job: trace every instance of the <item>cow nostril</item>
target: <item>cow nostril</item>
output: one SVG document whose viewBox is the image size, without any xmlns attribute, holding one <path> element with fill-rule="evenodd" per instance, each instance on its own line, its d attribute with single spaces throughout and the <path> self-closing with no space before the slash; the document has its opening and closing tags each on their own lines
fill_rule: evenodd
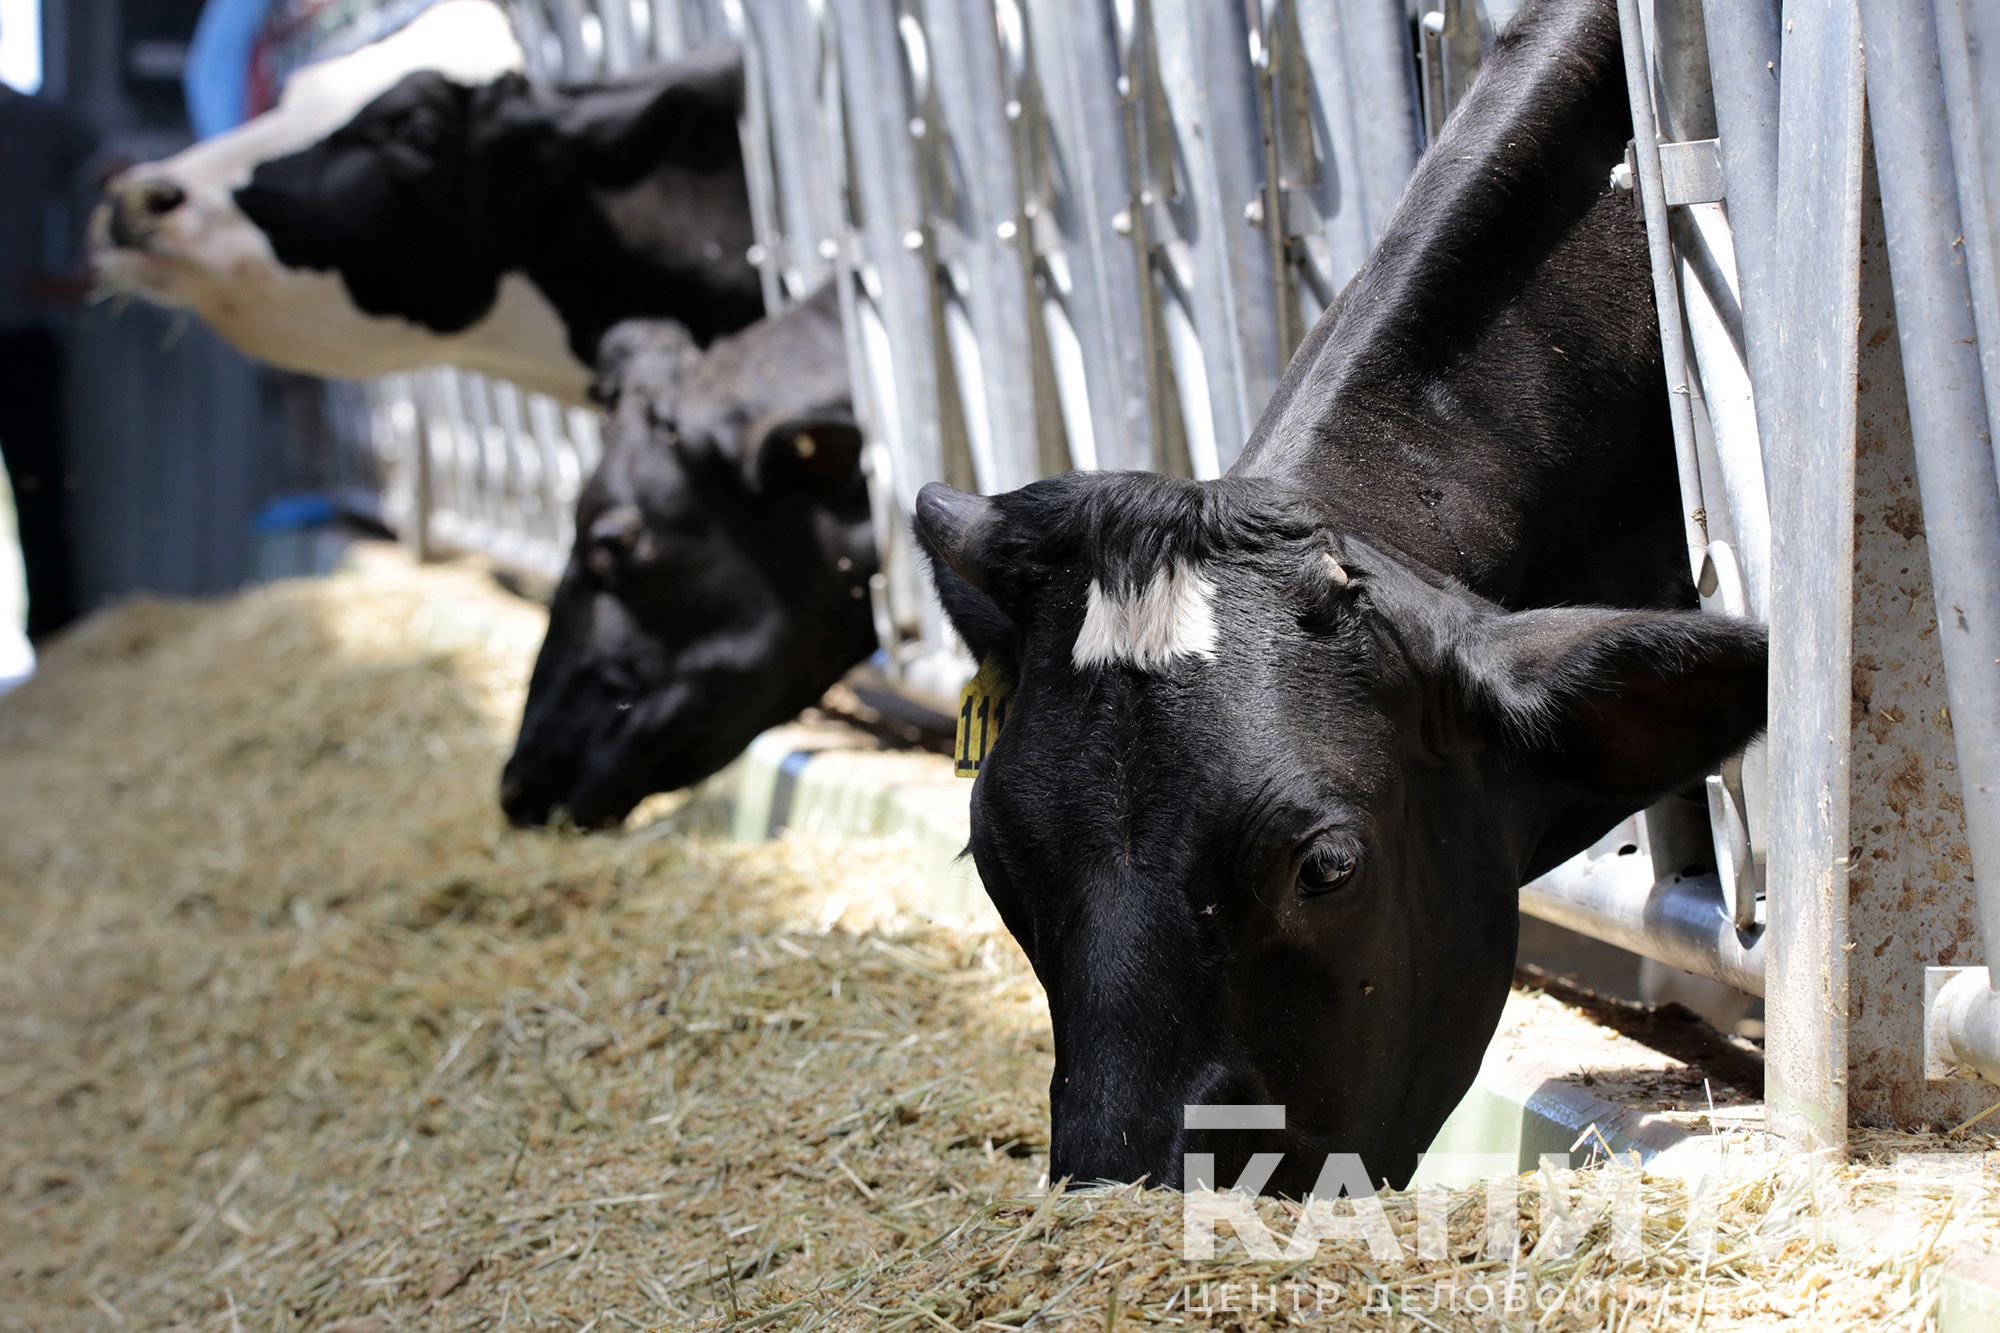
<svg viewBox="0 0 2000 1333">
<path fill-rule="evenodd" d="M 548 823 L 553 813 L 553 801 L 545 795 L 538 795 L 529 782 L 517 775 L 503 775 L 499 796 L 501 808 L 509 823 L 517 827 L 536 827 Z"/>
<path fill-rule="evenodd" d="M 179 186 L 169 181 L 150 181 L 141 185 L 138 192 L 139 204 L 152 216 L 163 216 L 177 209 L 186 200 L 186 192 Z"/>
<path fill-rule="evenodd" d="M 122 181 L 110 186 L 111 205 L 107 212 L 107 229 L 110 240 L 117 246 L 133 249 L 146 249 L 160 225 L 160 221 L 184 204 L 187 198 L 185 190 L 175 183 L 161 179 Z"/>
</svg>

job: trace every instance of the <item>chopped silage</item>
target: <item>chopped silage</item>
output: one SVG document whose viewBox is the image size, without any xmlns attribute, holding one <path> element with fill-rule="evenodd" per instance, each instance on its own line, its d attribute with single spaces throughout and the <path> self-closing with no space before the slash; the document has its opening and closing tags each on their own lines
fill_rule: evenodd
<svg viewBox="0 0 2000 1333">
<path fill-rule="evenodd" d="M 42 676 L 0 707 L 0 1323 L 10 1327 L 423 1328 L 838 1327 L 1383 1326 L 1470 1326 L 1637 1327 L 1921 1324 L 1936 1293 L 1911 1257 L 1853 1260 L 1822 1237 L 1759 1235 L 1785 1177 L 1766 1169 L 1721 1190 L 1707 1271 L 1686 1245 L 1651 1245 L 1642 1261 L 1620 1262 L 1600 1226 L 1565 1259 L 1540 1250 L 1532 1182 L 1523 1192 L 1520 1258 L 1482 1259 L 1480 1194 L 1455 1193 L 1447 1259 L 1377 1264 L 1361 1246 L 1328 1244 L 1311 1261 L 1244 1260 L 1225 1226 L 1221 1260 L 1183 1259 L 1181 1198 L 1136 1190 L 1045 1192 L 1047 1020 L 1027 965 L 1005 937 L 926 926 L 898 910 L 908 865 L 893 844 L 791 842 L 745 848 L 681 836 L 673 802 L 658 803 L 620 837 L 521 834 L 503 828 L 492 798 L 541 618 L 473 571 L 378 565 L 362 574 L 268 587 L 213 606 L 135 603 L 95 619 L 48 655 Z M 1559 1284 L 1563 1302 L 1516 1316 L 1437 1300 L 1437 1284 L 1498 1272 Z M 1645 1180 L 1648 1235 L 1662 1242 L 1687 1219 L 1676 1182 Z M 1385 1199 L 1399 1237 L 1414 1234 L 1415 1194 Z M 1881 1188 L 1885 1167 L 1849 1169 L 1855 1191 Z M 1280 1238 L 1293 1233 L 1287 1205 L 1264 1204 Z"/>
</svg>

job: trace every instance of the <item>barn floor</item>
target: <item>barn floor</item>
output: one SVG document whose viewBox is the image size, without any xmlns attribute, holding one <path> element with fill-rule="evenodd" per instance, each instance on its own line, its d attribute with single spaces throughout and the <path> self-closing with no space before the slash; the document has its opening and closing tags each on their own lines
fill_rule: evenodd
<svg viewBox="0 0 2000 1333">
<path fill-rule="evenodd" d="M 213 606 L 136 603 L 96 618 L 49 652 L 40 677 L 0 703 L 0 1327 L 21 1328 L 577 1328 L 1268 1325 L 1385 1327 L 1490 1327 L 1494 1308 L 1438 1301 L 1436 1284 L 1495 1272 L 1477 1257 L 1476 1209 L 1452 1213 L 1452 1258 L 1383 1269 L 1356 1247 L 1326 1246 L 1312 1263 L 1183 1261 L 1179 1195 L 1044 1189 L 1048 1036 L 1033 976 L 1005 934 L 912 916 L 911 861 L 894 842 L 801 838 L 751 847 L 686 836 L 680 806 L 657 800 L 619 837 L 519 834 L 503 827 L 492 798 L 541 617 L 471 570 L 416 570 L 380 557 L 335 579 L 273 585 Z M 1934 1270 L 1906 1254 L 1845 1258 L 1828 1237 L 1767 1233 L 1762 1205 L 1788 1188 L 1775 1165 L 1708 1193 L 1723 1244 L 1704 1266 L 1667 1241 L 1690 1219 L 1679 1182 L 1646 1177 L 1648 1259 L 1621 1263 L 1599 1239 L 1562 1258 L 1536 1248 L 1501 1269 L 1560 1290 L 1541 1327 L 1922 1326 L 1936 1310 Z M 1524 1045 L 1624 1040 L 1546 995 L 1516 998 Z M 1316 1284 L 1317 1310 L 1275 1314 L 1211 1283 L 1300 1277 Z M 1651 1067 L 1593 1077 L 1684 1106 L 1696 1079 L 1668 1055 Z M 1853 1197 L 1887 1189 L 1879 1156 L 1840 1177 Z M 1927 1261 L 1981 1221 L 1962 1209 L 1953 1229 L 1928 1232 Z M 1386 1201 L 1399 1236 L 1414 1229 L 1412 1194 Z"/>
</svg>

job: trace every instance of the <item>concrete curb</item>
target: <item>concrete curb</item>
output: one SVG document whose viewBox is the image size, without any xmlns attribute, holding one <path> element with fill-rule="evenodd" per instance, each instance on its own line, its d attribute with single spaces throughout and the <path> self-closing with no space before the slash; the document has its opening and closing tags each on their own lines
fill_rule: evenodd
<svg viewBox="0 0 2000 1333">
<path fill-rule="evenodd" d="M 757 738 L 742 757 L 704 789 L 702 797 L 720 802 L 726 834 L 735 841 L 756 842 L 789 832 L 897 839 L 909 845 L 925 897 L 905 905 L 925 916 L 955 922 L 971 920 L 998 930 L 999 924 L 969 858 L 962 857 L 969 835 L 969 782 L 953 778 L 949 759 L 931 754 L 883 749 L 874 738 L 839 725 L 799 724 L 772 729 Z"/>
</svg>

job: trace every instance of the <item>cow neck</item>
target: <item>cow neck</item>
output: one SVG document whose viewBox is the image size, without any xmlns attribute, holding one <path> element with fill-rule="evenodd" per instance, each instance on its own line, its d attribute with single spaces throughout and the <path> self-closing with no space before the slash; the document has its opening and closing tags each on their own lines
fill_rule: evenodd
<svg viewBox="0 0 2000 1333">
<path fill-rule="evenodd" d="M 1234 471 L 1297 484 L 1360 531 L 1374 534 L 1505 604 L 1588 601 L 1646 605 L 1685 601 L 1663 381 L 1642 229 L 1628 196 L 1608 190 L 1609 169 L 1620 160 L 1630 130 L 1615 9 L 1607 0 L 1542 0 L 1539 14 L 1524 13 L 1495 46 L 1478 82 L 1413 175 L 1373 256 L 1307 337 Z M 1606 523 L 1605 514 L 1627 512 L 1632 522 Z"/>
<path fill-rule="evenodd" d="M 766 313 L 760 283 L 747 255 L 753 232 L 741 167 L 708 172 L 669 163 L 639 182 L 570 181 L 568 188 L 544 188 L 518 197 L 522 270 L 564 315 L 572 350 L 586 362 L 594 361 L 598 342 L 614 324 L 629 318 L 669 318 L 684 325 L 700 346 L 750 325 Z M 665 217 L 678 206 L 687 210 L 683 225 L 664 228 L 636 218 Z M 689 199 L 708 206 L 687 208 Z"/>
</svg>

